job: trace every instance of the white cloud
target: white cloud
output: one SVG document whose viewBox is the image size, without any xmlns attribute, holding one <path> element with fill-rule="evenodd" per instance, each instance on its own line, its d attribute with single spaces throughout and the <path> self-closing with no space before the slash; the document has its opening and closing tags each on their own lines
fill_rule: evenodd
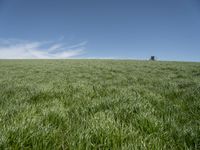
<svg viewBox="0 0 200 150">
<path fill-rule="evenodd" d="M 74 57 L 83 54 L 85 48 L 86 42 L 82 42 L 74 45 L 69 46 L 65 46 L 65 44 L 60 42 L 34 42 L 19 40 L 12 39 L 10 40 L 4 40 L 0 39 L 0 59 L 61 59 Z"/>
<path fill-rule="evenodd" d="M 57 50 L 63 47 L 63 44 L 56 44 L 52 45 L 49 49 L 49 51 L 52 51 Z"/>
<path fill-rule="evenodd" d="M 68 46 L 67 48 L 70 49 L 74 48 L 81 47 L 87 44 L 87 41 L 83 41 L 83 42 L 73 45 Z"/>
</svg>

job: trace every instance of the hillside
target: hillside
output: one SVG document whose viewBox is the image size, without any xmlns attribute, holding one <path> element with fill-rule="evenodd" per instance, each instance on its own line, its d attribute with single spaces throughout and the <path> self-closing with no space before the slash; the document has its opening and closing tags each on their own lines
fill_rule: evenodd
<svg viewBox="0 0 200 150">
<path fill-rule="evenodd" d="M 200 149 L 200 63 L 173 62 L 118 60 L 0 60 L 0 149 L 88 149 L 194 149 Z"/>
</svg>

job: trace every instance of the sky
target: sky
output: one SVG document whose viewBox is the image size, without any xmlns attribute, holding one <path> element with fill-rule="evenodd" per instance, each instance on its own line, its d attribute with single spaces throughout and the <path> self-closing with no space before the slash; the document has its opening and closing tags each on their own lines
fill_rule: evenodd
<svg viewBox="0 0 200 150">
<path fill-rule="evenodd" d="M 0 0 L 0 59 L 18 59 L 24 58 L 29 59 L 45 58 L 43 59 L 74 58 L 94 58 L 117 59 L 147 59 L 154 55 L 160 60 L 185 61 L 200 61 L 200 0 Z"/>
</svg>

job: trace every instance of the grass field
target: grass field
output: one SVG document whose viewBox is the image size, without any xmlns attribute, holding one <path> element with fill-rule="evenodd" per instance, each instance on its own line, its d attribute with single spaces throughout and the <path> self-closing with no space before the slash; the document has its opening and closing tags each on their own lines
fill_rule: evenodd
<svg viewBox="0 0 200 150">
<path fill-rule="evenodd" d="M 135 61 L 129 60 L 0 60 L 0 149 L 96 149 L 123 149 L 125 150 L 136 149 L 200 149 L 200 63 Z"/>
</svg>

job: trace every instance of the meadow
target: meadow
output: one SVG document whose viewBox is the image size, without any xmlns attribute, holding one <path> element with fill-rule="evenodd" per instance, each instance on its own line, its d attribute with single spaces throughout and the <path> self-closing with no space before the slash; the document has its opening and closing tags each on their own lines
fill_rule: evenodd
<svg viewBox="0 0 200 150">
<path fill-rule="evenodd" d="M 200 149 L 200 63 L 184 62 L 139 61 L 127 60 L 0 60 L 0 149 L 30 149 L 41 150 L 46 149 L 50 150 L 61 149 L 77 150 L 88 149 L 111 149 L 115 150 L 146 149 L 174 149 Z"/>
</svg>

